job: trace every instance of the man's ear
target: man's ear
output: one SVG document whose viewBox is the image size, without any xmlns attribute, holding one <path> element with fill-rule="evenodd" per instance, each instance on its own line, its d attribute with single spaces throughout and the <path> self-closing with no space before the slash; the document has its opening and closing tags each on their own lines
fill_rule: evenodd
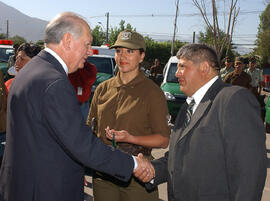
<svg viewBox="0 0 270 201">
<path fill-rule="evenodd" d="M 62 38 L 63 47 L 67 50 L 70 50 L 71 46 L 71 43 L 73 38 L 71 34 L 67 32 L 67 33 L 64 34 Z"/>
<path fill-rule="evenodd" d="M 201 71 L 203 74 L 203 75 L 207 75 L 210 71 L 211 67 L 208 62 L 205 61 L 201 63 L 200 67 Z"/>
</svg>

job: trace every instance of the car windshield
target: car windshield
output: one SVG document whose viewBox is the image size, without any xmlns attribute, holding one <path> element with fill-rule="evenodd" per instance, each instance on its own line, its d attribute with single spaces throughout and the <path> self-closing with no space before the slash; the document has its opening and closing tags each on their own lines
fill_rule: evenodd
<svg viewBox="0 0 270 201">
<path fill-rule="evenodd" d="M 12 48 L 4 48 L 0 47 L 0 61 L 3 62 L 8 62 L 9 57 L 14 54 L 14 52 Z"/>
<path fill-rule="evenodd" d="M 177 63 L 171 63 L 169 69 L 167 77 L 167 82 L 171 82 L 176 83 L 178 82 L 177 78 L 175 77 L 175 73 L 177 69 Z"/>
<path fill-rule="evenodd" d="M 110 58 L 102 57 L 95 57 L 89 56 L 87 59 L 87 61 L 95 65 L 97 69 L 97 71 L 102 73 L 113 74 L 113 70 L 112 65 L 114 68 L 115 64 L 114 59 Z M 113 59 L 113 64 L 112 62 Z"/>
</svg>

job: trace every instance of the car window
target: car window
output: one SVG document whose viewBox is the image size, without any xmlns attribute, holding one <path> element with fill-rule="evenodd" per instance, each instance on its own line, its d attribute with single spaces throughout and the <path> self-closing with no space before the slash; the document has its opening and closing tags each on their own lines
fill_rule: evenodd
<svg viewBox="0 0 270 201">
<path fill-rule="evenodd" d="M 171 82 L 176 83 L 178 82 L 177 78 L 175 77 L 175 73 L 177 69 L 177 63 L 171 63 L 168 70 L 167 78 L 167 82 Z"/>
<path fill-rule="evenodd" d="M 101 57 L 91 57 L 91 56 L 87 58 L 87 61 L 94 64 L 96 67 L 98 72 L 110 74 L 113 74 L 113 70 L 114 64 L 112 64 L 112 60 L 111 58 Z"/>
<path fill-rule="evenodd" d="M 0 60 L 3 61 L 7 62 L 10 56 L 14 54 L 13 51 L 13 49 L 11 48 L 0 48 Z"/>
</svg>

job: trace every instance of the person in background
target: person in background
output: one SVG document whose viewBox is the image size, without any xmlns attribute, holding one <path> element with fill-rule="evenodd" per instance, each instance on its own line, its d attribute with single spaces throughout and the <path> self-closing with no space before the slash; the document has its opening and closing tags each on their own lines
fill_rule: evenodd
<svg viewBox="0 0 270 201">
<path fill-rule="evenodd" d="M 225 67 L 221 69 L 220 70 L 220 76 L 223 81 L 224 81 L 225 78 L 227 74 L 228 74 L 234 71 L 233 62 L 232 58 L 228 56 L 226 56 L 225 59 Z"/>
<path fill-rule="evenodd" d="M 264 188 L 267 170 L 267 161 L 265 141 L 266 137 L 263 123 L 260 116 L 260 107 L 254 95 L 248 90 L 242 87 L 226 84 L 218 77 L 218 70 L 219 66 L 216 52 L 211 48 L 202 44 L 189 44 L 180 48 L 176 55 L 179 60 L 175 75 L 178 79 L 181 91 L 188 96 L 186 104 L 182 106 L 178 114 L 170 139 L 170 147 L 168 152 L 162 158 L 152 161 L 155 171 L 155 177 L 146 177 L 142 179 L 145 182 L 153 181 L 145 185 L 150 189 L 161 183 L 168 182 L 168 198 L 172 201 L 219 201 L 261 201 L 262 192 Z"/>
<path fill-rule="evenodd" d="M 28 201 L 32 200 L 39 201 L 83 201 L 84 195 L 83 190 L 84 166 L 90 167 L 105 173 L 112 175 L 120 180 L 128 181 L 134 172 L 144 175 L 143 170 L 147 170 L 146 175 L 153 175 L 153 170 L 141 155 L 135 157 L 117 150 L 103 144 L 100 139 L 93 135 L 91 129 L 85 123 L 80 108 L 75 91 L 69 80 L 67 75 L 83 67 L 87 58 L 92 52 L 91 44 L 92 40 L 91 29 L 83 18 L 71 12 L 66 12 L 58 15 L 46 25 L 44 40 L 46 48 L 28 62 L 16 76 L 11 86 L 8 99 L 7 128 L 7 137 L 4 155 L 0 173 L 0 201 Z"/>
<path fill-rule="evenodd" d="M 75 88 L 77 96 L 80 106 L 85 122 L 86 122 L 89 111 L 90 105 L 89 98 L 90 100 L 92 86 L 96 80 L 97 70 L 94 64 L 92 64 L 86 61 L 83 68 L 76 71 L 72 73 L 68 74 L 69 79 L 74 88 Z"/>
<path fill-rule="evenodd" d="M 245 71 L 251 78 L 251 90 L 254 94 L 255 96 L 259 96 L 260 92 L 261 94 L 262 83 L 264 80 L 264 76 L 262 70 L 258 68 L 256 68 L 256 59 L 255 57 L 251 57 L 250 59 L 249 57 L 249 67 Z"/>
<path fill-rule="evenodd" d="M 102 139 L 103 143 L 130 154 L 135 155 L 141 153 L 149 159 L 152 159 L 151 152 L 152 148 L 166 148 L 168 145 L 170 130 L 167 119 L 168 115 L 168 111 L 165 97 L 161 90 L 156 84 L 146 77 L 144 73 L 140 68 L 140 64 L 144 59 L 146 47 L 144 39 L 141 35 L 136 32 L 128 30 L 124 30 L 119 34 L 116 42 L 111 48 L 116 48 L 115 58 L 119 71 L 116 76 L 99 84 L 95 91 L 91 105 L 87 123 L 89 126 L 93 126 L 93 119 L 96 120 L 96 135 Z M 158 201 L 158 192 L 157 188 L 149 192 L 145 189 L 144 185 L 133 177 L 129 182 L 121 182 L 106 174 L 96 171 L 93 177 L 93 193 L 95 201 L 103 201 L 107 200 L 120 201 L 136 201 L 140 200 L 147 201 Z"/>
<path fill-rule="evenodd" d="M 151 76 L 156 79 L 156 78 L 158 74 L 162 74 L 163 73 L 163 69 L 160 63 L 159 59 L 156 58 L 154 61 L 154 65 L 152 67 L 151 65 L 150 72 Z"/>
<path fill-rule="evenodd" d="M 234 85 L 236 85 L 244 87 L 248 89 L 250 89 L 251 79 L 251 77 L 243 70 L 245 66 L 245 62 L 243 57 L 236 57 L 235 60 L 235 66 L 234 64 L 235 69 L 234 71 L 230 73 L 225 76 L 224 82 L 227 83 Z"/>
<path fill-rule="evenodd" d="M 19 49 L 19 44 L 14 44 L 13 49 L 14 47 L 14 55 L 12 55 L 9 57 L 8 64 L 8 68 L 12 68 L 10 67 L 14 66 L 16 59 L 17 53 L 18 47 Z"/>
<path fill-rule="evenodd" d="M 39 53 L 41 49 L 39 46 L 30 44 L 28 43 L 24 43 L 20 45 L 17 51 L 16 61 L 15 62 L 14 66 L 16 70 L 16 73 L 20 71 L 30 60 L 31 58 L 35 56 Z M 9 92 L 9 90 L 12 83 L 14 79 L 15 78 L 8 79 L 5 83 L 7 90 L 7 95 Z"/>
</svg>

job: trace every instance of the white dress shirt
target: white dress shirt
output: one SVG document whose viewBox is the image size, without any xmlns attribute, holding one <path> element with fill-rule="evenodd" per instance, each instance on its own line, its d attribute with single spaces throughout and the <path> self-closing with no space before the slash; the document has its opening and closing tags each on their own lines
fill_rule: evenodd
<svg viewBox="0 0 270 201">
<path fill-rule="evenodd" d="M 59 55 L 49 48 L 47 46 L 44 50 L 49 53 L 59 61 L 63 68 L 66 73 L 67 74 L 68 74 L 68 70 L 67 66 L 63 60 L 59 57 Z"/>
<path fill-rule="evenodd" d="M 218 76 L 216 76 L 213 78 L 199 89 L 190 97 L 187 97 L 186 102 L 189 104 L 192 100 L 193 98 L 195 102 L 195 103 L 192 109 L 192 114 L 194 114 L 194 113 L 202 99 L 208 90 L 218 78 Z"/>
</svg>

